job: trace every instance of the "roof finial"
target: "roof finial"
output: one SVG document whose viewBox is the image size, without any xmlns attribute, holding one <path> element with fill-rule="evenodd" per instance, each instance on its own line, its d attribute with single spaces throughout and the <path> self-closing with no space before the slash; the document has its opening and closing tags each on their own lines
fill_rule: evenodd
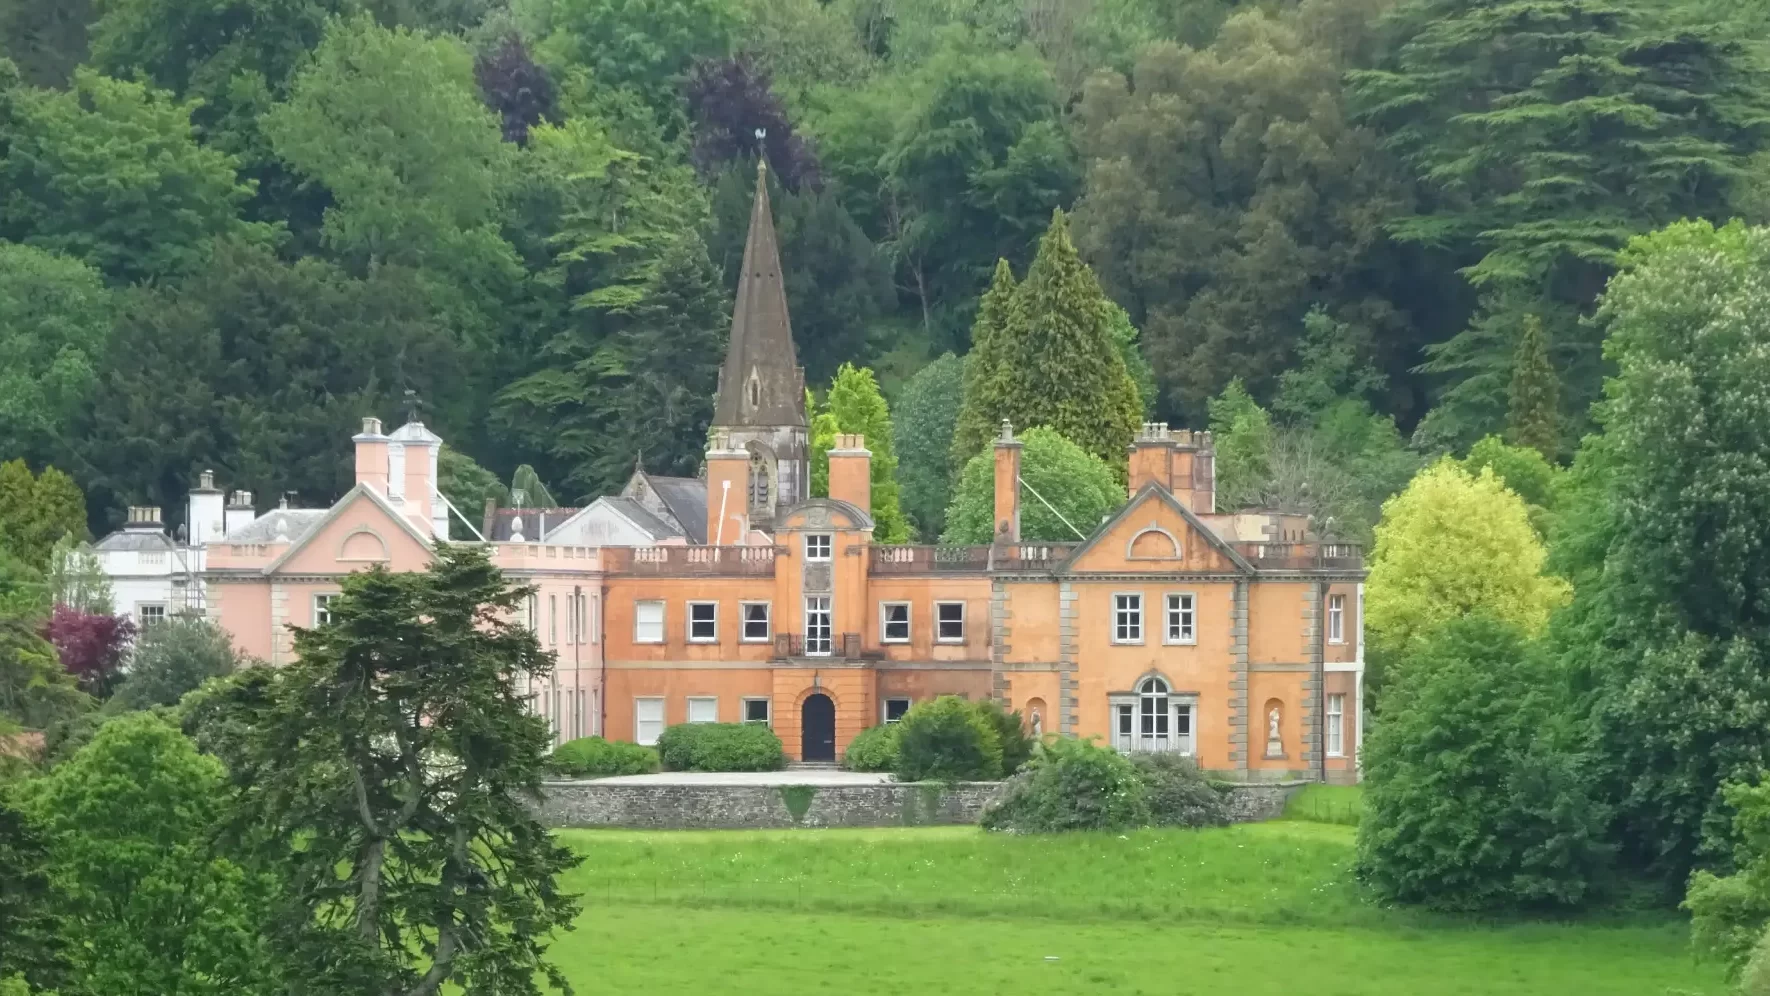
<svg viewBox="0 0 1770 996">
<path fill-rule="evenodd" d="M 408 388 L 404 393 L 404 404 L 408 423 L 421 423 L 420 413 L 421 401 L 416 391 Z"/>
</svg>

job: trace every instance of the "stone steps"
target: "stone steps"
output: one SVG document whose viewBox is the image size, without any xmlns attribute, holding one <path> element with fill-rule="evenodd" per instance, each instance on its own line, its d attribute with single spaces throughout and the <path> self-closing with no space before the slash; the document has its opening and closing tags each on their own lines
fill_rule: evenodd
<svg viewBox="0 0 1770 996">
<path fill-rule="evenodd" d="M 838 771 L 838 765 L 834 762 L 816 762 L 790 761 L 787 766 L 787 770 L 792 771 Z"/>
</svg>

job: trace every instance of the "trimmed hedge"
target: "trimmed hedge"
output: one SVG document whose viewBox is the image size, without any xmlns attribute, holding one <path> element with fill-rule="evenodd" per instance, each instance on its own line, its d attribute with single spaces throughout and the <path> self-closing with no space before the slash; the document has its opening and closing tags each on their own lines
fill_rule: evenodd
<svg viewBox="0 0 1770 996">
<path fill-rule="evenodd" d="M 570 741 L 557 747 L 550 756 L 549 765 L 554 772 L 568 777 L 589 778 L 652 773 L 658 770 L 660 763 L 659 753 L 651 748 L 632 743 L 606 740 L 598 735 Z"/>
<path fill-rule="evenodd" d="M 761 724 L 723 723 L 694 723 L 671 726 L 665 730 L 658 741 L 658 752 L 664 766 L 673 771 L 730 772 L 779 770 L 785 766 L 786 759 L 782 743 L 772 730 Z"/>
<path fill-rule="evenodd" d="M 1001 775 L 1013 775 L 1031 758 L 1035 744 L 1033 738 L 1026 732 L 1020 711 L 1008 711 L 994 699 L 984 699 L 974 703 L 973 707 L 981 720 L 996 731 L 1001 751 Z"/>
<path fill-rule="evenodd" d="M 943 696 L 913 706 L 897 724 L 898 759 L 894 771 L 897 780 L 906 782 L 992 780 L 1002 776 L 1002 749 L 999 735 L 993 723 L 983 717 L 971 702 L 955 696 Z"/>
<path fill-rule="evenodd" d="M 844 766 L 850 770 L 864 772 L 889 772 L 896 769 L 898 758 L 897 725 L 877 725 L 864 730 L 851 741 L 844 756 Z"/>
</svg>

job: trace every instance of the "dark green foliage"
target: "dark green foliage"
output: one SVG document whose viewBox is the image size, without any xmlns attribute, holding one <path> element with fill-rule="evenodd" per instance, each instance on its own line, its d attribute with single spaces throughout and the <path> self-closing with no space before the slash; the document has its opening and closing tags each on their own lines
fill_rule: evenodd
<svg viewBox="0 0 1770 996">
<path fill-rule="evenodd" d="M 1590 899 L 1605 870 L 1609 849 L 1603 839 L 1609 813 L 1593 796 L 1590 776 L 1578 752 L 1579 740 L 1566 719 L 1567 691 L 1515 627 L 1475 614 L 1443 625 L 1389 674 L 1380 703 L 1383 718 L 1366 737 L 1363 750 L 1365 803 L 1359 830 L 1359 875 L 1386 899 L 1444 910 L 1479 911 L 1580 906 Z"/>
<path fill-rule="evenodd" d="M 985 809 L 979 821 L 985 829 L 1025 833 L 1128 829 L 1148 824 L 1151 817 L 1147 790 L 1133 763 L 1115 751 L 1079 739 L 1061 738 L 1040 746 L 1025 768 L 1006 783 L 1002 796 Z"/>
<path fill-rule="evenodd" d="M 52 466 L 34 476 L 22 460 L 10 460 L 0 464 L 0 548 L 36 572 L 46 571 L 51 565 L 51 557 L 57 543 L 71 536 L 79 540 L 85 536 L 86 506 L 84 496 L 68 475 Z"/>
<path fill-rule="evenodd" d="M 438 459 L 438 488 L 459 514 L 450 513 L 450 538 L 457 540 L 473 539 L 475 534 L 467 527 L 470 522 L 475 530 L 480 527 L 488 498 L 503 507 L 510 504 L 510 490 L 492 473 L 458 450 L 445 444 L 440 451 Z M 526 507 L 547 507 L 528 502 Z"/>
<path fill-rule="evenodd" d="M 209 240 L 227 234 L 262 242 L 269 238 L 269 228 L 243 223 L 237 214 L 253 191 L 237 178 L 235 158 L 197 143 L 190 120 L 192 108 L 166 92 L 80 70 L 70 93 L 22 92 L 16 100 L 16 120 L 0 155 L 0 237 L 80 259 L 115 282 L 190 274 L 206 264 Z"/>
<path fill-rule="evenodd" d="M 1078 542 L 1090 535 L 1103 519 L 1125 504 L 1125 490 L 1111 466 L 1051 430 L 1038 427 L 1019 437 L 1021 444 L 1021 537 L 1033 541 Z M 995 539 L 993 451 L 986 450 L 970 459 L 959 478 L 947 514 L 943 543 L 987 544 Z M 1035 490 L 1045 501 L 1032 496 Z"/>
<path fill-rule="evenodd" d="M 887 772 L 896 770 L 898 761 L 897 724 L 882 724 L 865 729 L 851 740 L 844 753 L 843 766 L 849 770 L 865 772 Z"/>
<path fill-rule="evenodd" d="M 411 271 L 388 265 L 361 281 L 316 258 L 287 264 L 259 247 L 229 242 L 218 247 L 204 279 L 133 294 L 117 326 L 115 344 L 99 374 L 99 396 L 81 452 L 100 503 L 113 507 L 150 500 L 176 516 L 197 472 L 213 466 L 229 481 L 270 501 L 292 491 L 300 505 L 323 506 L 349 490 L 355 479 L 348 439 L 359 431 L 363 415 L 391 415 L 404 386 L 427 398 L 448 399 L 461 369 L 454 345 L 436 326 L 427 293 Z M 426 419 L 445 437 L 457 418 L 446 411 Z"/>
<path fill-rule="evenodd" d="M 0 724 L 13 724 L 35 730 L 45 729 L 77 716 L 91 708 L 91 698 L 80 690 L 75 677 L 64 670 L 53 646 L 38 633 L 42 620 L 37 615 L 15 615 L 13 609 L 0 605 Z"/>
<path fill-rule="evenodd" d="M 660 735 L 656 753 L 666 769 L 674 771 L 778 771 L 786 765 L 786 757 L 780 740 L 767 725 L 744 723 L 687 723 L 669 727 Z"/>
<path fill-rule="evenodd" d="M 1141 417 L 1142 404 L 1111 329 L 1111 315 L 1099 283 L 1070 240 L 1066 217 L 1058 210 L 1039 245 L 1039 251 L 1027 275 L 1004 306 L 1013 278 L 999 266 L 991 291 L 979 308 L 978 331 L 986 337 L 976 358 L 968 365 L 966 398 L 955 433 L 954 458 L 962 462 L 976 453 L 1005 418 L 1017 428 L 1049 427 L 1114 467 L 1120 466 Z"/>
<path fill-rule="evenodd" d="M 1562 474 L 1539 450 L 1521 445 L 1510 445 L 1497 436 L 1486 436 L 1471 447 L 1461 466 L 1472 475 L 1478 476 L 1484 468 L 1491 468 L 1506 486 L 1526 502 L 1532 522 L 1540 536 L 1547 537 L 1553 528 L 1559 499 L 1557 492 Z"/>
<path fill-rule="evenodd" d="M 67 970 L 65 950 L 68 944 L 67 925 L 53 901 L 50 877 L 51 869 L 50 837 L 18 808 L 15 786 L 0 778 L 0 939 L 0 980 L 18 973 L 29 983 L 41 989 L 53 989 L 65 981 Z"/>
<path fill-rule="evenodd" d="M 0 454 L 42 464 L 64 456 L 76 444 L 75 421 L 92 401 L 97 366 L 107 347 L 116 302 L 96 271 L 76 260 L 25 246 L 0 243 Z"/>
<path fill-rule="evenodd" d="M 901 491 L 901 506 L 918 536 L 926 540 L 938 537 L 944 528 L 946 508 L 950 500 L 953 480 L 950 458 L 954 429 L 963 397 L 964 361 L 948 352 L 921 369 L 904 384 L 893 407 L 893 427 L 899 463 L 897 476 Z"/>
<path fill-rule="evenodd" d="M 1722 876 L 1701 869 L 1692 876 L 1684 906 L 1691 914 L 1692 944 L 1701 954 L 1728 964 L 1731 974 L 1744 970 L 1770 923 L 1770 785 L 1730 784 L 1723 789 L 1727 805 L 1734 813 L 1727 836 L 1733 844 L 1732 853 L 1733 874 Z"/>
<path fill-rule="evenodd" d="M 1550 361 L 1547 340 L 1540 319 L 1530 314 L 1525 320 L 1514 356 L 1512 378 L 1508 402 L 1507 431 L 1508 441 L 1515 445 L 1534 449 L 1552 462 L 1559 454 L 1559 382 Z"/>
<path fill-rule="evenodd" d="M 1389 226 L 1396 239 L 1452 253 L 1473 264 L 1464 271 L 1470 283 L 1506 300 L 1489 302 L 1475 325 L 1435 350 L 1425 370 L 1450 375 L 1447 421 L 1434 431 L 1454 446 L 1499 429 L 1505 410 L 1506 377 L 1521 314 L 1538 311 L 1555 334 L 1568 409 L 1581 412 L 1600 387 L 1597 341 L 1574 324 L 1546 313 L 1588 307 L 1630 236 L 1683 217 L 1729 217 L 1751 173 L 1750 158 L 1765 148 L 1770 97 L 1761 56 L 1736 33 L 1663 17 L 1667 5 L 1640 0 L 1508 0 L 1472 5 L 1455 0 L 1407 0 L 1391 16 L 1396 42 L 1374 70 L 1351 74 L 1353 99 L 1362 119 L 1383 133 L 1383 142 L 1433 194 Z M 1479 389 L 1464 380 L 1484 375 Z"/>
<path fill-rule="evenodd" d="M 660 764 L 659 752 L 652 748 L 621 741 L 610 741 L 593 736 L 570 741 L 555 748 L 549 758 L 549 768 L 558 775 L 574 778 L 589 778 L 644 774 L 657 771 Z"/>
<path fill-rule="evenodd" d="M 72 78 L 74 68 L 86 60 L 88 27 L 94 18 L 92 0 L 0 0 L 0 59 L 10 59 L 16 63 L 24 82 L 39 87 L 62 87 Z"/>
<path fill-rule="evenodd" d="M 193 994 L 268 993 L 276 953 L 262 933 L 269 883 L 215 848 L 214 835 L 226 797 L 221 764 L 200 752 L 177 729 L 153 714 L 139 713 L 114 719 L 71 758 L 22 790 L 22 806 L 32 822 L 42 829 L 49 846 L 55 910 L 66 920 L 66 938 L 80 940 L 66 949 L 75 992 L 143 991 Z"/>
<path fill-rule="evenodd" d="M 1211 785 L 1194 759 L 1176 754 L 1158 753 L 1138 753 L 1131 758 L 1137 776 L 1144 786 L 1151 824 L 1159 826 L 1202 827 L 1225 825 L 1229 822 L 1227 808 L 1221 793 Z"/>
<path fill-rule="evenodd" d="M 267 917 L 264 939 L 285 969 L 278 987 L 351 992 L 435 992 L 442 985 L 534 996 L 542 979 L 561 989 L 565 982 L 544 955 L 548 938 L 576 918 L 578 903 L 558 890 L 558 877 L 578 861 L 535 821 L 530 807 L 544 775 L 551 736 L 543 719 L 529 714 L 516 681 L 524 673 L 545 679 L 554 664 L 529 629 L 515 621 L 531 589 L 510 588 L 481 549 L 442 545 L 428 573 L 392 573 L 380 568 L 348 575 L 330 608 L 331 624 L 295 634 L 295 662 L 278 669 L 247 668 L 196 703 L 198 734 L 224 758 L 232 790 L 230 834 L 251 862 L 284 883 Z M 346 904 L 353 916 L 334 916 Z"/>
<path fill-rule="evenodd" d="M 898 756 L 894 776 L 903 782 L 987 780 L 1002 777 L 1002 748 L 998 731 L 970 702 L 955 696 L 942 696 L 914 705 L 896 725 Z"/>
<path fill-rule="evenodd" d="M 1036 745 L 1035 741 L 1027 731 L 1020 713 L 1006 709 L 1000 702 L 992 698 L 977 701 L 975 707 L 981 720 L 995 730 L 1001 753 L 1001 772 L 1003 776 L 1011 775 L 1018 771 L 1030 758 Z"/>
<path fill-rule="evenodd" d="M 209 621 L 199 618 L 177 617 L 149 627 L 141 635 L 131 656 L 125 678 L 111 700 L 116 708 L 140 710 L 158 706 L 176 705 L 182 697 L 209 679 L 230 674 L 245 662 L 245 658 L 236 650 L 228 633 Z"/>
</svg>

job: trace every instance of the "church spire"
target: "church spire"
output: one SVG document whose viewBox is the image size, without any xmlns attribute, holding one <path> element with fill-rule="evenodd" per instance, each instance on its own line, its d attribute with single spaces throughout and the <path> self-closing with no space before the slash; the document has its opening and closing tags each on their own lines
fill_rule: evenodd
<svg viewBox="0 0 1770 996">
<path fill-rule="evenodd" d="M 803 372 L 798 365 L 792 336 L 776 236 L 767 189 L 766 162 L 759 162 L 755 197 L 737 290 L 727 357 L 721 371 L 714 424 L 722 427 L 805 426 Z"/>
</svg>

